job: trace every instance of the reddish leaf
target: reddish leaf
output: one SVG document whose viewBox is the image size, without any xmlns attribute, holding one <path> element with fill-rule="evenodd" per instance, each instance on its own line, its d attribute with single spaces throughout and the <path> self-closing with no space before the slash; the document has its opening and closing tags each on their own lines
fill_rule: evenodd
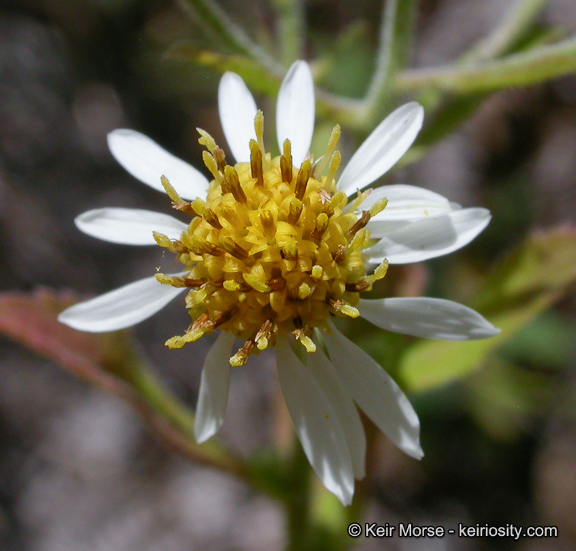
<svg viewBox="0 0 576 551">
<path fill-rule="evenodd" d="M 0 332 L 29 349 L 56 362 L 78 376 L 93 383 L 109 388 L 115 379 L 106 377 L 103 371 L 108 371 L 130 381 L 134 375 L 134 364 L 128 360 L 131 354 L 130 348 L 126 335 L 122 333 L 94 334 L 79 332 L 57 321 L 58 314 L 66 308 L 79 301 L 80 297 L 69 291 L 56 292 L 46 289 L 38 289 L 32 293 L 8 292 L 0 293 Z"/>
</svg>

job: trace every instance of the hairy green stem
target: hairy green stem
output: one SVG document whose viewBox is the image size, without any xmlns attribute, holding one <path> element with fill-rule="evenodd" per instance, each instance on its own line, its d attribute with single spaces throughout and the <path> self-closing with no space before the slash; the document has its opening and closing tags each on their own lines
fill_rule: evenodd
<svg viewBox="0 0 576 551">
<path fill-rule="evenodd" d="M 305 25 L 304 8 L 301 0 L 273 0 L 273 4 L 276 10 L 278 30 L 278 40 L 280 57 L 285 67 L 289 67 L 295 61 L 302 58 L 305 32 Z"/>
<path fill-rule="evenodd" d="M 462 58 L 461 63 L 469 63 L 475 61 L 483 61 L 496 58 L 504 54 L 519 41 L 549 2 L 549 0 L 518 0 L 511 8 L 502 22 L 498 25 L 494 31 L 482 40 Z"/>
<path fill-rule="evenodd" d="M 287 551 L 299 551 L 310 548 L 310 508 L 311 504 L 310 479 L 309 473 L 310 469 L 308 461 L 299 443 L 295 442 L 292 458 L 290 462 L 290 494 L 285 496 L 285 504 L 287 512 L 287 530 L 288 540 Z"/>
<path fill-rule="evenodd" d="M 210 443 L 199 446 L 194 439 L 194 417 L 193 413 L 164 388 L 162 384 L 145 365 L 140 365 L 136 376 L 131 379 L 130 385 L 137 393 L 139 403 L 133 400 L 133 404 L 159 436 L 172 448 L 191 459 L 240 477 L 249 482 L 249 469 L 243 462 L 233 457 L 214 443 Z"/>
<path fill-rule="evenodd" d="M 375 123 L 386 110 L 388 101 L 393 90 L 393 84 L 396 73 L 405 66 L 412 46 L 414 15 L 418 0 L 388 0 L 385 4 L 380 31 L 379 47 L 377 53 L 375 70 L 364 101 L 364 118 L 367 123 Z"/>
<path fill-rule="evenodd" d="M 433 112 L 438 105 L 444 92 L 467 94 L 487 93 L 512 85 L 506 78 L 510 67 L 521 73 L 523 63 L 542 65 L 542 75 L 523 75 L 524 83 L 535 83 L 573 71 L 571 45 L 563 44 L 558 48 L 552 47 L 542 53 L 543 61 L 538 61 L 540 49 L 531 57 L 523 53 L 519 58 L 513 57 L 508 62 L 470 66 L 473 62 L 485 61 L 506 53 L 524 34 L 545 6 L 549 0 L 518 0 L 510 10 L 502 23 L 487 37 L 451 67 L 425 70 L 410 70 L 397 74 L 397 80 L 394 84 L 397 93 L 426 91 L 427 95 L 427 112 Z M 376 70 L 366 98 L 361 103 L 327 95 L 325 99 L 319 91 L 319 100 L 329 116 L 346 123 L 348 127 L 361 132 L 371 128 L 378 117 L 373 117 L 373 102 L 386 110 L 386 94 L 390 93 L 390 78 L 394 76 L 392 61 L 394 47 L 398 48 L 399 41 L 390 46 L 392 22 L 397 18 L 396 13 L 399 8 L 407 11 L 408 17 L 404 16 L 404 26 L 399 28 L 409 33 L 412 25 L 410 1 L 399 6 L 388 4 L 382 28 L 381 39 Z M 562 58 L 561 67 L 555 68 L 548 66 L 558 57 Z M 408 40 L 404 44 L 404 63 L 407 57 Z M 477 71 L 482 71 L 479 77 L 474 78 Z M 475 87 L 468 91 L 468 85 Z M 458 123 L 454 120 L 451 128 Z M 492 75 L 493 69 L 498 74 Z M 520 66 L 514 67 L 518 61 Z"/>
<path fill-rule="evenodd" d="M 187 436 L 192 437 L 194 430 L 194 414 L 176 399 L 172 394 L 168 392 L 152 373 L 146 368 L 142 368 L 139 372 L 138 377 L 132 382 L 132 386 L 155 411 L 170 422 L 175 427 Z"/>
<path fill-rule="evenodd" d="M 398 92 L 414 92 L 426 90 L 440 90 L 457 94 L 468 94 L 488 92 L 508 87 L 534 85 L 576 71 L 576 38 L 570 39 L 553 45 L 543 46 L 529 52 L 513 55 L 503 59 L 473 66 L 440 68 L 417 70 L 408 70 L 398 75 L 396 82 Z"/>
</svg>

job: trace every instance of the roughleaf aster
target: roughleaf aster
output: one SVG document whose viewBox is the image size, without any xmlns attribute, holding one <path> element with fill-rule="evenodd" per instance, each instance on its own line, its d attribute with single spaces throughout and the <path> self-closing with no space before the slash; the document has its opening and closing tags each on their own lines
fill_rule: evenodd
<svg viewBox="0 0 576 551">
<path fill-rule="evenodd" d="M 407 151 L 422 126 L 423 108 L 414 102 L 398 108 L 377 127 L 348 162 L 339 179 L 335 179 L 342 158 L 336 148 L 341 129 L 335 126 L 325 154 L 315 162 L 309 152 L 314 126 L 314 86 L 308 65 L 300 60 L 290 68 L 278 95 L 276 119 L 280 156 L 274 157 L 264 147 L 263 116 L 240 76 L 228 72 L 221 78 L 218 100 L 224 134 L 236 163 L 230 165 L 210 135 L 200 129 L 204 163 L 213 177 L 209 182 L 201 172 L 171 155 L 147 137 L 131 130 L 113 130 L 108 141 L 112 154 L 129 173 L 146 184 L 168 194 L 175 208 L 192 219 L 187 224 L 169 215 L 142 210 L 107 208 L 85 212 L 75 222 L 84 233 L 110 242 L 137 245 L 159 245 L 174 253 L 184 267 L 179 274 L 156 274 L 75 306 L 62 313 L 59 320 L 79 330 L 100 332 L 127 328 L 149 317 L 182 292 L 193 323 L 182 334 L 168 339 L 167 346 L 178 348 L 216 330 L 219 334 L 204 362 L 194 430 L 199 443 L 218 432 L 226 412 L 231 367 L 243 365 L 253 353 L 275 347 L 279 382 L 295 428 L 309 461 L 321 480 L 345 505 L 351 503 L 355 479 L 363 478 L 366 442 L 357 406 L 401 449 L 412 457 L 421 458 L 418 417 L 401 389 L 374 360 L 337 330 L 331 318 L 361 316 L 380 328 L 421 337 L 460 340 L 487 338 L 499 332 L 478 313 L 460 304 L 435 298 L 409 298 L 361 299 L 359 295 L 370 291 L 374 282 L 384 277 L 389 264 L 413 263 L 446 254 L 466 245 L 487 226 L 491 215 L 483 208 L 460 209 L 438 194 L 415 186 L 393 185 L 361 191 L 384 174 Z M 236 338 L 245 342 L 234 352 Z"/>
</svg>

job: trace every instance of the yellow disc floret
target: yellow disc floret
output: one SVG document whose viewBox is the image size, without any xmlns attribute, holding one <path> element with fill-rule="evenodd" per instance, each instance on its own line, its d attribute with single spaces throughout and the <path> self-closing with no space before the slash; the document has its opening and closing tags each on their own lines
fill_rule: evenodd
<svg viewBox="0 0 576 551">
<path fill-rule="evenodd" d="M 263 116 L 259 111 L 255 121 L 257 139 L 250 142 L 251 162 L 228 165 L 223 152 L 206 132 L 201 131 L 200 143 L 206 146 L 204 162 L 213 176 L 205 202 L 199 199 L 192 202 L 183 201 L 164 177 L 162 182 L 175 208 L 193 217 L 188 227 L 179 240 L 171 240 L 161 234 L 155 234 L 156 243 L 176 254 L 184 267 L 185 276 L 173 277 L 162 274 L 156 276 L 161 283 L 189 289 L 185 302 L 193 322 L 183 335 L 170 338 L 166 344 L 172 348 L 179 348 L 218 328 L 244 340 L 246 344 L 230 359 L 231 365 L 243 365 L 250 354 L 274 346 L 277 337 L 292 333 L 309 353 L 316 350 L 312 337 L 314 328 L 323 327 L 329 315 L 357 317 L 359 293 L 371 289 L 373 281 L 385 277 L 386 263 L 376 269 L 373 275 L 366 275 L 361 251 L 369 242 L 369 232 L 364 228 L 369 220 L 386 206 L 386 201 L 379 201 L 370 210 L 355 214 L 356 208 L 367 195 L 362 193 L 347 209 L 347 197 L 336 189 L 334 177 L 340 163 L 340 154 L 335 149 L 340 131 L 335 127 L 329 142 L 327 154 L 315 165 L 309 157 L 298 167 L 293 165 L 290 142 L 285 140 L 282 155 L 274 158 L 263 150 Z M 328 165 L 327 177 L 320 173 Z"/>
</svg>

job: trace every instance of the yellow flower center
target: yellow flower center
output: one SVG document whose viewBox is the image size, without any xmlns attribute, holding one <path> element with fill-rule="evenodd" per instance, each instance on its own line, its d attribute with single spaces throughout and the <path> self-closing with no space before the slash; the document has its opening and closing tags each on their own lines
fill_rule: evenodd
<svg viewBox="0 0 576 551">
<path fill-rule="evenodd" d="M 186 304 L 193 322 L 182 336 L 175 336 L 165 343 L 171 348 L 179 348 L 218 328 L 246 341 L 230 361 L 233 366 L 243 365 L 250 354 L 274 346 L 276 338 L 292 333 L 309 353 L 317 349 L 311 338 L 314 328 L 325 326 L 325 320 L 331 315 L 357 317 L 359 293 L 370 290 L 374 281 L 385 276 L 387 263 L 380 265 L 372 275 L 366 275 L 361 250 L 369 242 L 369 233 L 365 228 L 370 218 L 385 207 L 386 201 L 379 201 L 370 210 L 355 214 L 355 210 L 368 194 L 361 192 L 351 206 L 344 193 L 336 190 L 334 176 L 340 165 L 340 153 L 335 149 L 340 133 L 338 126 L 333 129 L 326 154 L 316 164 L 307 158 L 299 168 L 293 165 L 290 142 L 286 139 L 282 156 L 273 158 L 263 148 L 263 116 L 259 110 L 255 120 L 257 141 L 251 140 L 251 162 L 228 166 L 223 152 L 206 132 L 200 130 L 200 143 L 206 146 L 203 159 L 214 178 L 210 184 L 206 200 L 183 201 L 164 177 L 163 184 L 176 209 L 193 217 L 187 230 L 182 233 L 180 240 L 172 240 L 155 232 L 156 243 L 177 254 L 186 275 L 177 278 L 157 273 L 158 282 L 188 289 Z M 327 176 L 321 175 L 327 164 Z"/>
</svg>

